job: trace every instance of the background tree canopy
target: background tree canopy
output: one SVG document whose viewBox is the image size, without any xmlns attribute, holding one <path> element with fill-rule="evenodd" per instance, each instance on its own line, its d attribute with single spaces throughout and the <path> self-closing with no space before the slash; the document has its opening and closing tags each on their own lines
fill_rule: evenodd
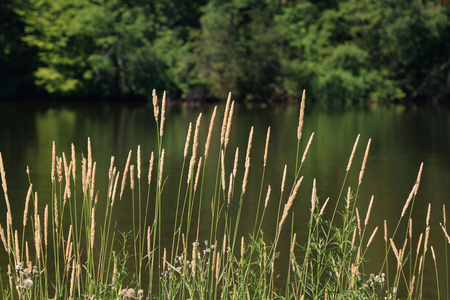
<svg viewBox="0 0 450 300">
<path fill-rule="evenodd" d="M 298 97 L 304 87 L 312 99 L 329 102 L 388 101 L 405 98 L 409 99 L 448 100 L 450 89 L 450 8 L 448 1 L 390 0 L 293 1 L 285 0 L 202 0 L 198 1 L 176 0 L 4 0 L 0 6 L 0 61 L 2 86 L 0 90 L 0 97 L 25 97 L 44 93 L 62 97 L 111 98 L 150 97 L 152 89 L 166 90 L 172 98 L 194 100 L 209 98 L 224 98 L 230 90 L 241 100 L 269 101 Z"/>
</svg>

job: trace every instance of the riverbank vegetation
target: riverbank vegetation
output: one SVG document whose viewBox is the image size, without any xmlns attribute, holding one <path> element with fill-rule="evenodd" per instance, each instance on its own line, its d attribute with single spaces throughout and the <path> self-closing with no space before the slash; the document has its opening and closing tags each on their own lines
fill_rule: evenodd
<svg viewBox="0 0 450 300">
<path fill-rule="evenodd" d="M 300 98 L 298 91 L 306 87 L 312 99 L 327 102 L 389 101 L 403 99 L 448 100 L 450 68 L 450 6 L 447 1 L 348 0 L 338 1 L 267 1 L 263 0 L 229 1 L 149 1 L 100 0 L 96 1 L 46 0 L 5 0 L 0 4 L 2 20 L 0 27 L 0 78 L 3 83 L 0 89 L 0 97 L 34 97 L 38 95 L 59 98 L 151 98 L 151 88 L 166 89 L 173 99 L 200 101 L 207 99 L 220 99 L 229 91 L 233 91 L 239 101 L 270 101 Z"/>
<path fill-rule="evenodd" d="M 9 194 L 4 166 L 9 160 L 0 154 L 0 169 L 3 194 L 6 205 L 6 217 L 0 228 L 3 255 L 8 257 L 8 266 L 1 266 L 0 292 L 3 299 L 301 299 L 422 299 L 423 295 L 424 276 L 435 276 L 436 290 L 435 299 L 449 299 L 448 246 L 450 239 L 446 225 L 446 207 L 442 207 L 442 215 L 432 217 L 441 219 L 437 232 L 442 236 L 442 244 L 430 245 L 430 204 L 420 236 L 413 236 L 411 217 L 421 180 L 423 165 L 418 166 L 418 175 L 411 174 L 412 188 L 396 221 L 384 221 L 383 225 L 371 223 L 371 209 L 377 205 L 376 195 L 367 200 L 360 197 L 367 159 L 370 154 L 371 138 L 362 149 L 363 137 L 357 136 L 354 145 L 349 145 L 349 158 L 346 169 L 342 171 L 342 189 L 334 198 L 318 199 L 316 179 L 302 177 L 303 164 L 307 163 L 308 151 L 314 140 L 314 132 L 308 138 L 303 135 L 305 92 L 301 102 L 298 127 L 291 130 L 291 138 L 297 138 L 296 165 L 285 166 L 278 182 L 267 182 L 265 171 L 271 160 L 270 128 L 251 128 L 247 145 L 235 145 L 231 142 L 235 104 L 229 95 L 224 111 L 215 108 L 210 120 L 203 120 L 201 112 L 195 123 L 189 124 L 184 147 L 178 150 L 184 161 L 175 172 L 165 169 L 165 150 L 164 131 L 177 129 L 165 127 L 166 94 L 160 102 L 154 90 L 153 97 L 157 142 L 152 153 L 141 153 L 140 147 L 130 152 L 124 166 L 117 166 L 112 156 L 107 174 L 98 174 L 89 138 L 86 151 L 81 152 L 72 144 L 70 153 L 57 153 L 57 144 L 53 143 L 49 175 L 51 195 L 43 195 L 33 183 L 32 170 L 27 170 L 30 183 L 22 215 L 12 214 L 10 201 L 19 201 Z M 251 185 L 260 187 L 254 221 L 242 214 L 246 207 L 247 188 Z M 375 270 L 366 268 L 370 246 L 376 242 L 384 244 L 384 253 L 375 253 L 385 259 Z M 260 138 L 265 140 L 261 173 L 255 173 L 253 141 Z M 299 192 L 306 182 L 313 182 L 309 199 L 299 199 Z M 169 205 L 165 193 L 166 188 L 179 191 L 175 206 Z M 307 220 L 299 219 L 292 210 L 295 205 L 304 207 L 309 216 Z M 277 209 L 276 220 L 270 220 L 265 217 L 267 209 Z M 172 224 L 161 221 L 168 211 L 175 212 Z M 125 218 L 132 227 L 120 232 L 120 223 Z M 97 190 L 99 180 L 107 180 L 107 190 Z M 275 227 L 271 232 L 261 230 L 267 222 Z M 357 152 L 364 153 L 362 161 L 353 161 Z M 168 237 L 161 232 L 168 226 L 172 234 Z M 220 135 L 212 134 L 214 127 L 220 128 Z M 252 225 L 242 228 L 243 221 Z M 204 176 L 211 170 L 214 176 Z M 435 253 L 445 253 L 440 258 Z"/>
</svg>

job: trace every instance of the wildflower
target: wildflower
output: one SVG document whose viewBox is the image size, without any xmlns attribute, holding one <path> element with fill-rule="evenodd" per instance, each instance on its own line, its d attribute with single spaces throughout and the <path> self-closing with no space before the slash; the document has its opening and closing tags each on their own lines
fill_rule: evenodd
<svg viewBox="0 0 450 300">
<path fill-rule="evenodd" d="M 26 289 L 30 289 L 33 285 L 33 281 L 29 278 L 26 278 L 23 282 L 23 284 Z"/>
<path fill-rule="evenodd" d="M 208 245 L 208 240 L 206 240 L 204 241 L 205 245 Z"/>
<path fill-rule="evenodd" d="M 23 271 L 23 274 L 27 275 L 25 276 L 30 276 L 31 274 L 31 270 L 27 268 L 26 267 Z"/>
<path fill-rule="evenodd" d="M 192 244 L 193 246 L 197 246 L 199 244 L 197 242 L 193 242 Z"/>
<path fill-rule="evenodd" d="M 138 292 L 139 297 L 143 297 L 144 291 L 141 289 L 139 289 Z"/>
<path fill-rule="evenodd" d="M 126 289 L 122 289 L 118 294 L 118 296 L 124 296 L 126 293 Z"/>
<path fill-rule="evenodd" d="M 126 292 L 126 296 L 129 298 L 136 298 L 136 292 L 133 288 L 129 288 Z"/>
</svg>

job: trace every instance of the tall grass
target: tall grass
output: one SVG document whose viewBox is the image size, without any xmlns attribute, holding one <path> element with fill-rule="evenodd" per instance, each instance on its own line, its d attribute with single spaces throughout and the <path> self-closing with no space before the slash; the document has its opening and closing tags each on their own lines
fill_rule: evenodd
<svg viewBox="0 0 450 300">
<path fill-rule="evenodd" d="M 423 299 L 424 267 L 429 263 L 435 269 L 438 298 L 449 299 L 448 285 L 443 289 L 439 286 L 438 259 L 445 261 L 445 276 L 448 283 L 447 244 L 449 240 L 444 205 L 441 226 L 446 258 L 436 258 L 435 246 L 429 246 L 431 204 L 426 217 L 426 225 L 416 244 L 412 243 L 412 212 L 420 183 L 423 165 L 419 169 L 416 180 L 395 225 L 379 224 L 369 232 L 371 210 L 376 204 L 375 197 L 361 200 L 360 191 L 371 143 L 369 138 L 360 168 L 354 171 L 354 158 L 360 139 L 358 135 L 351 151 L 347 167 L 343 172 L 342 187 L 333 207 L 328 205 L 330 198 L 319 203 L 316 180 L 302 177 L 302 168 L 315 133 L 310 136 L 306 149 L 300 149 L 305 105 L 305 92 L 300 107 L 295 166 L 285 166 L 280 182 L 266 182 L 265 172 L 270 154 L 270 127 L 266 132 L 262 174 L 256 183 L 249 183 L 254 133 L 254 127 L 250 130 L 244 158 L 240 158 L 240 148 L 228 149 L 235 104 L 229 94 L 223 114 L 220 137 L 213 137 L 213 128 L 218 125 L 217 106 L 208 123 L 199 115 L 194 125 L 189 124 L 180 170 L 180 182 L 174 187 L 165 186 L 168 175 L 164 169 L 165 154 L 164 131 L 166 100 L 165 92 L 160 102 L 154 90 L 153 102 L 157 142 L 146 163 L 140 148 L 129 152 L 125 166 L 117 166 L 111 156 L 107 189 L 100 198 L 95 186 L 97 165 L 92 159 L 91 140 L 87 144 L 87 157 L 78 153 L 72 143 L 70 154 L 56 154 L 56 143 L 52 145 L 50 177 L 51 190 L 50 205 L 41 206 L 29 173 L 29 186 L 21 225 L 12 216 L 3 159 L 0 152 L 1 182 L 7 209 L 5 227 L 0 226 L 0 236 L 9 262 L 6 271 L 8 280 L 0 282 L 2 299 L 123 299 L 127 298 L 166 299 L 396 299 L 401 295 L 407 299 Z M 253 228 L 248 228 L 247 235 L 239 236 L 247 184 L 259 185 L 259 195 Z M 298 228 L 293 209 L 298 199 L 297 195 L 304 181 L 313 181 L 313 187 L 308 207 L 309 217 L 304 228 Z M 385 250 L 383 263 L 376 274 L 365 274 L 366 253 L 375 239 L 384 240 Z M 162 224 L 163 201 L 166 188 L 176 188 L 177 198 L 173 224 Z M 277 201 L 278 210 L 274 236 L 267 236 L 261 229 L 265 221 L 269 201 Z M 288 231 L 289 258 L 286 267 L 279 263 L 279 244 L 283 231 Z M 128 209 L 133 225 L 129 232 L 119 232 L 118 213 Z M 173 228 L 171 247 L 162 247 L 162 226 Z M 218 160 L 209 162 L 209 151 L 213 142 L 218 143 Z M 209 234 L 201 237 L 200 230 L 203 222 L 208 222 Z M 348 182 L 350 172 L 359 172 L 358 182 Z M 295 176 L 292 183 L 286 183 L 286 172 L 291 169 Z M 131 207 L 122 205 L 124 195 L 131 195 Z M 360 212 L 360 201 L 369 201 L 367 212 Z M 201 126 L 208 126 L 208 134 L 204 140 L 200 135 Z M 281 184 L 280 194 L 274 196 L 271 186 Z M 303 232 L 307 232 L 305 244 L 296 242 Z M 240 164 L 244 166 L 241 183 L 237 181 Z M 213 186 L 213 194 L 206 192 L 205 185 Z M 104 215 L 98 217 L 98 206 L 103 206 Z M 226 161 L 233 161 L 233 168 L 228 170 Z M 208 170 L 213 170 L 215 176 L 206 176 Z M 143 180 L 143 169 L 147 174 L 147 180 Z"/>
</svg>

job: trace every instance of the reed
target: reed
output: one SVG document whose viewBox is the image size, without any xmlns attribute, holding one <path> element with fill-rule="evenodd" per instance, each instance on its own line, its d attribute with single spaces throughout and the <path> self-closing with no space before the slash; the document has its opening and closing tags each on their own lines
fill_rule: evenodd
<svg viewBox="0 0 450 300">
<path fill-rule="evenodd" d="M 183 162 L 177 175 L 164 169 L 165 161 L 170 159 L 164 140 L 165 131 L 173 130 L 166 121 L 166 92 L 160 100 L 154 90 L 152 96 L 156 128 L 157 145 L 147 158 L 138 145 L 135 158 L 130 149 L 124 166 L 117 165 L 113 155 L 107 174 L 96 174 L 100 168 L 94 160 L 96 152 L 88 137 L 86 158 L 71 145 L 71 154 L 59 153 L 56 142 L 52 143 L 52 155 L 49 159 L 51 195 L 39 194 L 28 169 L 29 186 L 26 195 L 23 215 L 19 220 L 13 219 L 6 180 L 5 163 L 0 152 L 0 176 L 6 209 L 6 224 L 0 224 L 0 236 L 3 246 L 1 255 L 7 256 L 9 264 L 0 270 L 8 276 L 8 282 L 0 281 L 1 299 L 345 299 L 422 299 L 425 268 L 431 265 L 434 270 L 438 298 L 449 298 L 449 284 L 444 288 L 438 276 L 444 274 L 447 282 L 449 277 L 447 251 L 449 237 L 444 206 L 439 224 L 446 257 L 437 257 L 437 245 L 429 245 L 433 217 L 430 203 L 425 219 L 425 227 L 414 244 L 412 212 L 422 176 L 423 164 L 419 167 L 417 177 L 401 211 L 396 225 L 374 224 L 370 217 L 372 210 L 377 204 L 373 195 L 369 201 L 359 198 L 372 140 L 368 140 L 358 175 L 350 177 L 360 138 L 358 134 L 352 148 L 338 196 L 320 200 L 316 178 L 312 180 L 311 199 L 298 200 L 304 177 L 301 171 L 313 144 L 314 132 L 301 150 L 306 98 L 303 90 L 297 130 L 292 132 L 292 138 L 297 137 L 296 165 L 289 167 L 293 181 L 289 184 L 288 165 L 284 166 L 280 189 L 272 189 L 273 183 L 266 180 L 266 166 L 272 162 L 270 151 L 271 130 L 250 127 L 245 158 L 239 162 L 239 145 L 233 145 L 231 132 L 238 129 L 233 124 L 234 114 L 239 108 L 229 94 L 224 109 L 214 107 L 205 138 L 201 136 L 202 114 L 198 116 L 195 125 L 189 124 L 184 147 L 178 150 Z M 241 228 L 247 197 L 252 197 L 247 188 L 250 184 L 259 186 L 259 194 L 252 227 Z M 372 274 L 365 274 L 370 246 L 384 240 L 384 263 Z M 254 139 L 265 136 L 262 173 L 255 177 L 250 163 L 255 154 L 251 152 Z M 165 201 L 165 188 L 175 186 L 170 177 L 179 177 L 176 207 L 169 207 Z M 295 206 L 308 202 L 309 217 L 304 228 L 294 216 Z M 119 212 L 127 212 L 133 224 L 129 232 L 119 232 Z M 173 227 L 173 237 L 169 246 L 162 243 L 163 227 Z M 222 112 L 223 117 L 220 135 L 214 136 L 215 117 Z M 169 209 L 175 209 L 173 223 L 162 222 L 162 215 Z M 277 220 L 268 219 L 266 211 L 278 205 Z M 144 159 L 148 159 L 148 180 L 141 181 Z M 265 224 L 274 224 L 273 236 L 262 231 Z M 107 191 L 98 191 L 98 179 L 107 181 Z M 284 265 L 280 257 L 285 249 L 289 252 Z M 205 142 L 203 156 L 199 155 L 198 144 Z M 228 158 L 226 151 L 232 147 L 235 155 Z M 361 206 L 367 207 L 366 215 L 360 215 Z M 376 235 L 383 225 L 383 236 Z M 41 204 L 39 198 L 52 200 Z M 278 203 L 271 203 L 271 198 L 278 198 Z M 349 178 L 357 178 L 356 182 L 347 182 Z M 129 206 L 122 204 L 126 200 L 132 202 Z M 303 240 L 300 236 L 301 232 L 307 232 Z M 402 239 L 397 232 L 406 232 Z M 360 206 L 356 199 L 367 203 Z M 210 227 L 207 233 L 199 229 Z M 445 267 L 438 262 L 445 259 Z M 445 273 L 440 273 L 439 268 L 445 268 Z"/>
</svg>

